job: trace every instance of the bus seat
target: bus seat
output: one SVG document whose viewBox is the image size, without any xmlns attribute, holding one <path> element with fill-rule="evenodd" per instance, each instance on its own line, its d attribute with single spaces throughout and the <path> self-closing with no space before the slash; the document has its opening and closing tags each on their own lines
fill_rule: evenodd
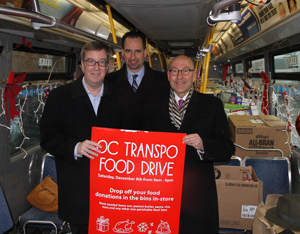
<svg viewBox="0 0 300 234">
<path fill-rule="evenodd" d="M 290 161 L 285 157 L 262 157 L 248 156 L 243 159 L 243 166 L 252 166 L 259 180 L 263 181 L 263 201 L 265 202 L 268 194 L 279 194 L 283 195 L 291 193 L 291 176 Z"/>
<path fill-rule="evenodd" d="M 20 223 L 23 227 L 23 230 L 24 234 L 26 234 L 26 228 L 27 226 L 35 228 L 54 229 L 57 234 L 59 229 L 61 231 L 66 228 L 65 222 L 60 219 L 59 218 L 57 213 L 52 213 L 43 211 L 38 209 L 34 207 L 32 207 L 20 217 Z M 48 154 L 45 154 L 43 158 L 42 166 L 41 171 L 41 181 L 47 176 L 49 175 L 56 180 L 57 180 L 55 161 L 55 159 L 52 155 Z"/>
<path fill-rule="evenodd" d="M 14 225 L 13 222 L 8 205 L 1 187 L 0 185 L 0 225 L 0 233 L 4 233 L 11 229 Z"/>
<path fill-rule="evenodd" d="M 215 162 L 214 165 L 218 165 L 231 166 L 242 166 L 242 159 L 240 157 L 236 156 L 232 156 L 229 161 L 223 162 Z"/>
</svg>

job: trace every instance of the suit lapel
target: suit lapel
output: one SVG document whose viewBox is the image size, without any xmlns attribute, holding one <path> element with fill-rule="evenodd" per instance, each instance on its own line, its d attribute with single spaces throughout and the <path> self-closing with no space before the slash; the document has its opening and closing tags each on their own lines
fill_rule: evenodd
<svg viewBox="0 0 300 234">
<path fill-rule="evenodd" d="M 190 100 L 190 102 L 188 106 L 182 123 L 180 127 L 180 132 L 187 132 L 188 127 L 192 124 L 193 124 L 193 121 L 196 116 L 196 112 L 197 114 L 201 108 L 201 104 L 200 100 L 196 97 L 195 92 L 197 91 L 194 91 Z M 198 115 L 197 115 L 198 117 L 200 116 Z"/>
<path fill-rule="evenodd" d="M 156 111 L 156 112 L 159 117 L 158 121 L 163 121 L 163 125 L 164 127 L 165 125 L 169 132 L 178 132 L 177 128 L 171 123 L 170 115 L 169 110 L 169 94 L 162 98 L 162 100 L 158 100 L 158 105 L 157 103 L 158 108 Z"/>
<path fill-rule="evenodd" d="M 117 78 L 114 85 L 117 87 L 117 92 L 116 90 L 118 96 L 122 97 L 123 100 L 126 100 L 132 102 L 131 100 L 134 100 L 134 96 L 135 96 L 131 85 L 130 84 L 127 77 L 127 70 L 125 63 L 124 66 L 120 69 L 122 70 L 117 71 Z"/>
<path fill-rule="evenodd" d="M 126 69 L 126 65 L 124 65 L 118 72 L 118 76 L 115 82 L 116 82 L 116 85 L 123 85 L 127 83 L 130 85 L 128 81 Z"/>
<path fill-rule="evenodd" d="M 171 123 L 171 121 L 169 111 L 169 98 L 165 98 L 161 103 L 161 107 L 159 111 L 163 114 L 164 120 L 165 118 L 167 122 L 170 123 Z"/>
<path fill-rule="evenodd" d="M 74 81 L 74 88 L 72 89 L 71 98 L 72 99 L 76 99 L 78 97 L 82 97 L 82 100 L 85 105 L 94 113 L 94 110 L 90 100 L 87 93 L 86 92 L 82 83 L 83 76 L 78 79 Z"/>
<path fill-rule="evenodd" d="M 154 78 L 152 72 L 152 71 L 148 65 L 146 64 L 144 64 L 145 68 L 145 71 L 144 76 L 141 83 L 138 88 L 135 95 L 136 100 L 138 100 L 142 99 L 146 96 L 150 94 L 148 93 L 151 92 L 153 90 L 154 86 Z"/>
</svg>

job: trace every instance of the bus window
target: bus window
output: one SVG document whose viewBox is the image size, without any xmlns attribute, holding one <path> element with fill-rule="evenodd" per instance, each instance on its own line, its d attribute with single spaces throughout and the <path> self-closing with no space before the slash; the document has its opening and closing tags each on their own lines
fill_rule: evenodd
<svg viewBox="0 0 300 234">
<path fill-rule="evenodd" d="M 45 73 L 49 74 L 53 68 L 52 74 L 53 73 L 67 73 L 69 68 L 69 64 L 68 63 L 69 59 L 65 57 L 45 54 L 41 54 L 31 53 L 20 51 L 13 51 L 12 54 L 13 63 L 12 64 L 12 70 L 16 73 L 26 72 L 27 73 Z M 53 67 L 56 62 L 58 62 L 57 66 Z"/>
<path fill-rule="evenodd" d="M 22 114 L 19 116 L 15 116 L 10 125 L 10 154 L 12 157 L 16 153 L 20 151 L 20 147 L 24 149 L 34 145 L 38 143 L 40 139 L 39 123 L 42 112 L 43 107 L 41 103 L 45 100 L 43 96 L 39 91 L 37 85 L 29 85 L 24 87 L 21 92 L 16 99 L 16 107 L 17 111 Z M 40 96 L 37 95 L 40 93 Z"/>
<path fill-rule="evenodd" d="M 262 72 L 263 70 L 265 73 L 265 63 L 264 58 L 259 58 L 261 59 L 256 59 L 252 60 L 252 72 L 250 73 L 254 74 L 258 74 Z"/>
<path fill-rule="evenodd" d="M 298 134 L 295 127 L 294 127 L 296 119 L 299 113 L 300 107 L 300 81 L 290 80 L 275 80 L 274 87 L 274 92 L 272 96 L 272 104 L 274 101 L 275 107 L 276 113 L 275 113 L 277 117 L 286 122 L 288 127 L 291 126 L 291 136 L 290 140 L 292 145 L 297 145 L 295 146 L 300 147 L 299 135 Z"/>
<path fill-rule="evenodd" d="M 15 72 L 15 76 L 23 72 L 26 72 L 25 82 L 23 83 L 21 91 L 16 98 L 16 108 L 20 115 L 15 117 L 10 123 L 10 155 L 13 157 L 22 151 L 26 151 L 30 147 L 34 146 L 40 142 L 40 134 L 39 125 L 45 102 L 50 90 L 72 78 L 73 67 L 76 67 L 76 59 L 72 59 L 76 55 L 67 55 L 63 52 L 51 51 L 44 49 L 34 48 L 30 50 L 22 48 L 12 52 L 12 71 Z M 47 81 L 50 77 L 50 83 Z"/>
<path fill-rule="evenodd" d="M 300 60 L 299 59 L 300 53 L 299 51 L 295 51 L 295 52 L 288 53 L 280 55 L 274 56 L 274 65 L 275 73 L 299 73 L 300 71 L 300 63 L 299 65 Z"/>
<path fill-rule="evenodd" d="M 239 75 L 237 74 L 242 75 L 243 75 L 244 71 L 244 68 L 243 63 L 237 63 L 235 64 L 234 65 L 235 71 L 235 75 Z"/>
<path fill-rule="evenodd" d="M 12 71 L 17 74 L 23 72 L 27 73 L 25 81 L 42 80 L 48 80 L 50 72 L 51 74 L 51 79 L 66 79 L 68 80 L 73 78 L 73 74 L 75 70 L 76 62 L 75 55 L 57 51 L 50 51 L 46 49 L 40 48 L 27 48 L 21 47 L 15 49 L 12 53 Z"/>
<path fill-rule="evenodd" d="M 16 100 L 16 108 L 20 115 L 21 116 L 15 116 L 13 120 L 10 121 L 10 156 L 13 157 L 18 153 L 25 150 L 30 147 L 34 146 L 39 143 L 40 139 L 40 133 L 39 126 L 45 102 L 48 95 L 51 90 L 65 83 L 63 82 L 55 81 L 45 85 L 45 82 L 41 83 L 26 84 L 24 83 L 21 91 L 15 100 Z"/>
</svg>

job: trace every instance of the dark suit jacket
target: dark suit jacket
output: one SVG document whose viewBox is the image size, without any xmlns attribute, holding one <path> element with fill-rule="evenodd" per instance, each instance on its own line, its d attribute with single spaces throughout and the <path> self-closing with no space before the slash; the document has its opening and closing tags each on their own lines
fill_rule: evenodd
<svg viewBox="0 0 300 234">
<path fill-rule="evenodd" d="M 134 94 L 132 87 L 129 82 L 127 76 L 127 69 L 125 64 L 120 70 L 112 73 L 109 73 L 105 79 L 109 82 L 113 84 L 114 90 L 118 104 L 124 106 L 129 110 L 134 124 L 132 129 L 138 130 L 142 130 L 142 119 L 143 109 L 145 104 L 149 99 L 151 95 L 158 97 L 163 93 L 169 92 L 170 87 L 166 73 L 156 71 L 152 69 L 145 62 L 145 73 L 138 90 Z"/>
<path fill-rule="evenodd" d="M 57 88 L 51 91 L 48 97 L 42 117 L 40 126 L 41 136 L 40 146 L 51 154 L 55 156 L 56 160 L 59 198 L 59 209 L 58 214 L 60 218 L 74 225 L 84 225 L 88 224 L 89 210 L 89 181 L 90 159 L 84 157 L 74 160 L 74 148 L 77 143 L 91 138 L 91 132 L 92 126 L 106 127 L 111 128 L 131 128 L 125 124 L 130 118 L 126 117 L 121 107 L 117 106 L 114 101 L 112 91 L 108 84 L 104 81 L 104 95 L 102 96 L 97 116 L 95 114 L 89 98 L 82 84 L 82 77 L 72 83 Z"/>
<path fill-rule="evenodd" d="M 145 123 L 145 130 L 164 132 L 177 132 L 190 134 L 197 133 L 202 138 L 204 146 L 204 160 L 200 160 L 198 153 L 193 147 L 187 146 L 185 160 L 181 207 L 180 224 L 180 233 L 185 234 L 202 233 L 219 234 L 218 204 L 213 163 L 215 161 L 227 161 L 234 154 L 235 148 L 230 138 L 230 133 L 228 124 L 221 100 L 211 96 L 194 92 L 187 108 L 183 122 L 179 131 L 171 122 L 169 112 L 169 94 L 168 92 L 162 100 L 152 99 L 145 109 L 146 120 Z"/>
</svg>

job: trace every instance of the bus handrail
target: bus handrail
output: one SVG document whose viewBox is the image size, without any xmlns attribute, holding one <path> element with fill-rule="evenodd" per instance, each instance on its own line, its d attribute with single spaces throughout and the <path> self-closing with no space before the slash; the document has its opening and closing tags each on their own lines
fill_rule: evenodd
<svg viewBox="0 0 300 234">
<path fill-rule="evenodd" d="M 10 15 L 19 17 L 23 17 L 28 18 L 32 20 L 32 25 L 35 29 L 39 29 L 39 27 L 35 27 L 33 23 L 39 23 L 41 28 L 43 23 L 45 27 L 56 27 L 72 33 L 74 33 L 91 39 L 101 41 L 114 48 L 114 49 L 121 50 L 121 46 L 118 45 L 112 42 L 106 40 L 97 36 L 76 28 L 65 23 L 61 22 L 53 17 L 44 15 L 41 13 L 30 11 L 29 10 L 0 5 L 0 14 Z"/>
</svg>

